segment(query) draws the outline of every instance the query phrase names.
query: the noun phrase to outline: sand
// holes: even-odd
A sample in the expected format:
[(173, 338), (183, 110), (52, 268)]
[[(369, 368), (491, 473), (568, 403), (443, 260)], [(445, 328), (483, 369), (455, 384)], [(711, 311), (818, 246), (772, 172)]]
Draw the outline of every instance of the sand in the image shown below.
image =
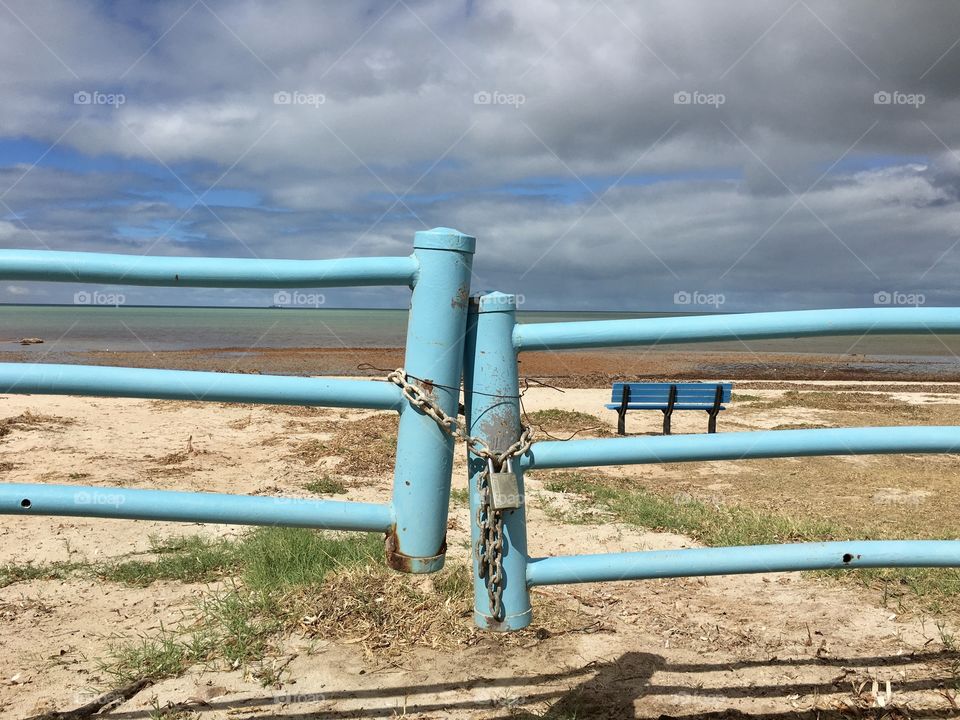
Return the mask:
[[(534, 606), (550, 598), (576, 611), (577, 625), (568, 632), (535, 638), (520, 646), (481, 643), (454, 653), (419, 648), (396, 663), (372, 663), (356, 644), (289, 637), (274, 661), (285, 665), (284, 685), (265, 689), (245, 670), (195, 667), (182, 677), (160, 681), (111, 711), (108, 717), (147, 717), (152, 707), (172, 704), (204, 718), (307, 717), (425, 717), (488, 718), (540, 714), (559, 701), (552, 717), (698, 717), (735, 711), (752, 716), (821, 717), (824, 711), (856, 712), (885, 705), (914, 713), (948, 713), (955, 707), (953, 659), (932, 619), (884, 606), (874, 592), (826, 580), (780, 574), (570, 586), (539, 591)], [(47, 420), (15, 429), (0, 439), (0, 473), (4, 482), (41, 482), (308, 497), (303, 485), (323, 469), (336, 473), (337, 457), (321, 458), (309, 466), (295, 456), (299, 443), (317, 437), (317, 419), (347, 420), (371, 415), (360, 411), (323, 410), (319, 416), (299, 417), (275, 408), (117, 399), (0, 395), (0, 419), (31, 413)], [(7, 718), (78, 707), (110, 682), (97, 665), (110, 643), (178, 623), (204, 587), (166, 581), (138, 589), (86, 579), (19, 581), (0, 590), (0, 707)], [(6, 516), (0, 522), (0, 563), (100, 560), (148, 550), (150, 535), (236, 535), (242, 527), (71, 518)], [(538, 555), (689, 547), (697, 543), (680, 535), (650, 532), (617, 523), (569, 524), (545, 512), (543, 499), (565, 502), (530, 478), (529, 528), (531, 553)], [(556, 389), (532, 386), (523, 397), (527, 412), (556, 407), (598, 415), (608, 430), (615, 431), (616, 414), (602, 409), (610, 394), (608, 387)], [(819, 414), (785, 408), (740, 415), (733, 408), (720, 416), (720, 431), (815, 420)], [(896, 385), (896, 397), (923, 407), (954, 408), (960, 385)], [(348, 499), (385, 501), (390, 489), (389, 472), (350, 480)], [(453, 506), (448, 543), (452, 560), (465, 559), (469, 528), (466, 508)], [(632, 413), (627, 424), (632, 433), (656, 433), (660, 413)], [(703, 432), (704, 413), (679, 413), (674, 420), (675, 433)], [(629, 470), (639, 483), (657, 483), (663, 468), (647, 465)], [(943, 487), (910, 500), (928, 508), (944, 503)], [(737, 465), (730, 475), (697, 480), (693, 489), (737, 481)], [(457, 449), (454, 486), (465, 488), (464, 452)], [(899, 486), (879, 498), (878, 507), (900, 507)], [(758, 397), (779, 397), (782, 382), (749, 392)], [(558, 709), (579, 704), (588, 711), (563, 716)]]

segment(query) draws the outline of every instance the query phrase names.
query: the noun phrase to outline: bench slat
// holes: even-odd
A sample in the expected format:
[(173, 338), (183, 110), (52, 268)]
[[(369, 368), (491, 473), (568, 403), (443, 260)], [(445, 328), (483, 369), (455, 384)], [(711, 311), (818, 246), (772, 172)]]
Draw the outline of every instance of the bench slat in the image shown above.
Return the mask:
[[(629, 403), (667, 403), (672, 383), (652, 383), (648, 384), (622, 383), (614, 383), (611, 396), (611, 402), (621, 402), (623, 398), (624, 388), (628, 384), (630, 388)], [(686, 403), (709, 402), (712, 406), (716, 393), (717, 384), (721, 386), (721, 402), (729, 402), (732, 394), (732, 383), (676, 383), (676, 406)]]
[[(674, 403), (673, 410), (713, 410), (713, 401), (706, 403)], [(627, 405), (627, 410), (658, 410), (667, 406), (666, 402), (658, 403), (639, 403), (629, 402)], [(620, 410), (620, 403), (611, 403), (603, 406), (609, 410)], [(728, 408), (721, 404), (720, 409), (725, 410)]]

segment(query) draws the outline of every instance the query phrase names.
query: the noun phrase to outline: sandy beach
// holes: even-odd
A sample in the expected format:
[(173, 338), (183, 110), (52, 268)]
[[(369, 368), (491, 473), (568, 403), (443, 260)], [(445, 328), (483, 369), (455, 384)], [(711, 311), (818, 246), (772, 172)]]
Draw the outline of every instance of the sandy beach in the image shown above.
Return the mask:
[[(258, 663), (231, 666), (214, 657), (148, 685), (113, 711), (141, 718), (160, 706), (203, 718), (406, 715), (474, 718), (531, 716), (557, 704), (610, 708), (644, 717), (781, 712), (785, 703), (799, 712), (859, 712), (880, 703), (938, 713), (953, 712), (952, 630), (960, 616), (952, 596), (940, 598), (939, 610), (899, 583), (776, 574), (557, 587), (536, 590), (534, 628), (515, 637), (490, 636), (472, 630), (467, 596), (442, 636), (395, 619), (395, 634), (370, 636), (353, 614), (341, 614), (342, 633), (317, 636), (303, 623), (274, 637)], [(302, 408), (64, 397), (6, 396), (0, 398), (0, 471), (5, 482), (35, 482), (384, 501), (390, 490), (393, 414)], [(9, 718), (74, 708), (118, 684), (111, 670), (120, 648), (171, 632), (188, 632), (210, 596), (232, 587), (229, 573), (205, 581), (158, 579), (145, 585), (118, 581), (103, 568), (161, 560), (157, 543), (192, 537), (235, 540), (248, 531), (241, 527), (74, 518), (6, 517), (0, 524), (0, 567), (6, 568), (0, 596), (0, 706)], [(580, 472), (541, 471), (527, 474), (530, 551), (536, 555), (690, 547), (700, 543), (695, 537), (629, 521), (574, 489), (584, 480), (626, 493), (642, 492), (682, 507), (747, 510), (800, 523), (826, 522), (851, 536), (950, 537), (960, 536), (960, 514), (952, 501), (958, 460), (950, 456), (864, 456), (618, 467)], [(735, 382), (734, 399), (719, 420), (720, 431), (891, 424), (956, 424), (960, 419), (960, 384), (905, 382), (765, 382)], [(616, 413), (604, 410), (610, 386), (581, 387), (589, 373), (556, 388), (532, 386), (524, 393), (524, 407), (539, 437), (600, 436), (615, 432)], [(469, 556), (464, 453), (458, 448), (449, 525), (448, 567), (464, 566)], [(401, 588), (434, 593), (431, 579), (391, 574), (378, 582), (371, 606)], [(658, 433), (660, 413), (636, 412), (628, 416), (628, 434)], [(703, 413), (677, 413), (675, 433), (704, 432)], [(373, 452), (357, 452), (358, 437), (375, 443)], [(389, 368), (394, 356), (366, 355)], [(63, 569), (33, 574), (24, 570), (52, 565)], [(584, 373), (605, 372), (602, 361)]]

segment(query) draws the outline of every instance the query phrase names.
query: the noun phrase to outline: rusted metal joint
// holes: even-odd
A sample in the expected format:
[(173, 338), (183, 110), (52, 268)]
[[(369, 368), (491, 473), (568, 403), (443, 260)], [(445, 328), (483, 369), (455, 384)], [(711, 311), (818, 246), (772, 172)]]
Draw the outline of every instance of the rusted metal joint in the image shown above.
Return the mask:
[(414, 574), (424, 574), (436, 572), (443, 568), (447, 547), (445, 534), (437, 555), (426, 557), (414, 557), (402, 553), (399, 548), (399, 541), (395, 527), (386, 533), (385, 542), (385, 556), (387, 565), (395, 571)]

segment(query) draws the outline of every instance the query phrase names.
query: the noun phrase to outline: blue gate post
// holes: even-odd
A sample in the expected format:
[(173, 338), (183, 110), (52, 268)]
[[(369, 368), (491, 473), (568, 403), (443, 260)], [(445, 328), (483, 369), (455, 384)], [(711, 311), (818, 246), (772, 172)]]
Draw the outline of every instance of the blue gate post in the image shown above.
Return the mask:
[[(464, 365), (465, 411), (469, 435), (480, 438), (493, 452), (502, 452), (517, 440), (521, 431), (517, 360), (512, 341), (515, 319), (516, 301), (514, 296), (495, 292), (471, 300)], [(502, 618), (495, 618), (488, 597), (486, 581), (479, 577), (479, 562), (476, 550), (480, 534), (478, 511), (481, 499), (477, 483), (487, 461), (470, 453), (468, 459), (472, 560), (474, 580), (474, 620), (479, 628), (502, 631), (516, 630), (529, 626), (532, 616), (526, 573), (528, 557), (526, 535), (525, 501), (522, 472), (518, 457), (514, 459), (513, 469), (517, 474), (521, 505), (518, 509), (503, 511), (504, 523), (502, 557), (503, 571)]]
[[(472, 260), (476, 239), (449, 228), (436, 228), (415, 233), (414, 251), (419, 267), (413, 290), (407, 332), (404, 367), (409, 380), (435, 401), (447, 415), (457, 417)], [(392, 569), (413, 573), (430, 573), (443, 567), (446, 548), (446, 532), (454, 439), (442, 431), (434, 420), (411, 405), (405, 403), (400, 416), (393, 490), (394, 528), (387, 538), (386, 559)]]

